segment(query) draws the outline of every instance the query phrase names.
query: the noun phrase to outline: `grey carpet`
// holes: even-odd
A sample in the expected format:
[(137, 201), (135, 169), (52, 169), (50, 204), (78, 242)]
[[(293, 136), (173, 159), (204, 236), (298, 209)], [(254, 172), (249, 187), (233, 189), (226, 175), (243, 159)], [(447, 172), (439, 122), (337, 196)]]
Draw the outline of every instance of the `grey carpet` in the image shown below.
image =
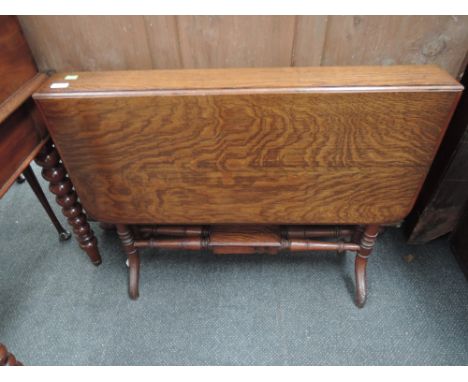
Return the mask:
[[(130, 301), (127, 295), (127, 271), (117, 237), (94, 226), (104, 263), (99, 267), (92, 266), (75, 241), (59, 243), (55, 231), (27, 184), (14, 185), (0, 203), (0, 340), (24, 363), (31, 365), (443, 365), (468, 364), (468, 284), (448, 248), (447, 239), (441, 239), (424, 246), (411, 247), (405, 244), (402, 233), (396, 229), (387, 230), (379, 241), (368, 266), (369, 298), (364, 310), (357, 309), (353, 302), (353, 256), (324, 253), (270, 256), (215, 256), (208, 254), (143, 251), (139, 301)], [(415, 255), (414, 262), (404, 262), (403, 255)]]

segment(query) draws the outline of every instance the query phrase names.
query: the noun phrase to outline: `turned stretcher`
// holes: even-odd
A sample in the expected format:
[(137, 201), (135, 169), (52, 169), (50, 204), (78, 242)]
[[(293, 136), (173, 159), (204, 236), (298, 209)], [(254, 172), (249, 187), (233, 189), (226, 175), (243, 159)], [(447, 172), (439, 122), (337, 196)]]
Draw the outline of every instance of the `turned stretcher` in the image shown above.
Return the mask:
[[(400, 223), (411, 210), (462, 90), (461, 86), (443, 70), (433, 66), (396, 66), (392, 67), (354, 67), (140, 71), (55, 74), (34, 96), (53, 139), (45, 148), (38, 159), (43, 172), (79, 239), (81, 246), (96, 264), (100, 260), (95, 238), (87, 223), (84, 211), (96, 220), (115, 225), (129, 259), (130, 297), (138, 297), (139, 258), (138, 248), (147, 247), (192, 250), (212, 250), (215, 254), (327, 250), (356, 252), (356, 303), (362, 307), (366, 298), (366, 264), (381, 225)], [(317, 237), (339, 237), (339, 241), (321, 241)]]

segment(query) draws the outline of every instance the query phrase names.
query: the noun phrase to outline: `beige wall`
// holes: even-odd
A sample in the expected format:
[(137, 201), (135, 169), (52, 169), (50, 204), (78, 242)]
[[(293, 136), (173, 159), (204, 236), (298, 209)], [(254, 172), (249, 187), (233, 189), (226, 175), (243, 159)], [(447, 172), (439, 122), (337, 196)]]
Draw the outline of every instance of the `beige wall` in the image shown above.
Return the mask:
[(468, 38), (468, 16), (21, 16), (19, 18), (40, 70), (100, 70), (125, 69), (266, 66), (365, 65), (413, 64), (436, 63), (455, 75), (459, 75), (467, 60)]

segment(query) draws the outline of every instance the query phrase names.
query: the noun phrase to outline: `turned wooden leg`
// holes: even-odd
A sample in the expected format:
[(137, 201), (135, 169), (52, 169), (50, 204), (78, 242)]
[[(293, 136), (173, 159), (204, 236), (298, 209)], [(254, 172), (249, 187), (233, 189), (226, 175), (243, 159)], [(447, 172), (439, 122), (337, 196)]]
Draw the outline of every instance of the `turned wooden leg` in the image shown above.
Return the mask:
[(140, 263), (138, 251), (134, 245), (135, 241), (133, 235), (128, 226), (121, 224), (116, 224), (117, 232), (119, 236), (123, 246), (128, 258), (129, 274), (129, 294), (131, 299), (137, 299), (139, 295), (139, 273)]
[(364, 230), (364, 226), (360, 225), (357, 225), (354, 230), (351, 240), (353, 243), (360, 244), (361, 240)]
[(70, 239), (71, 233), (65, 230), (57, 218), (50, 205), (36, 177), (31, 167), (29, 166), (24, 170), (23, 174), (33, 191), (45, 210), (56, 229), (59, 235), (59, 240), (64, 241)]
[(62, 212), (67, 218), (69, 223), (72, 227), (81, 249), (85, 251), (93, 264), (98, 266), (102, 262), (97, 245), (97, 240), (87, 220), (87, 217), (78, 201), (78, 197), (68, 176), (58, 153), (50, 140), (42, 149), (36, 158), (36, 163), (43, 168), (42, 175), (50, 184), (49, 188), (52, 193), (56, 195), (56, 201), (62, 208)]
[(0, 343), (0, 366), (23, 366), (23, 365), (20, 361), (16, 360), (15, 356), (11, 353), (9, 353), (7, 349), (4, 345)]
[(365, 228), (360, 241), (360, 248), (355, 259), (355, 266), (356, 304), (359, 308), (363, 307), (366, 301), (367, 294), (367, 290), (366, 269), (368, 258), (370, 255), (375, 244), (377, 236), (379, 232), (379, 225), (367, 225)]

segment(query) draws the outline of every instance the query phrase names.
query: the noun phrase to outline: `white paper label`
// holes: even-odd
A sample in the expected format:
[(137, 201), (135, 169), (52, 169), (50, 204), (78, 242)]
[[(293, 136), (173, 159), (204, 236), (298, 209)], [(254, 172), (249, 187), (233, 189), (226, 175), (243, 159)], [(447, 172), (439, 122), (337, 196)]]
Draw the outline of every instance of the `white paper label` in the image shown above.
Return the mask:
[(77, 75), (67, 75), (63, 78), (66, 80), (77, 80), (79, 76)]
[(52, 83), (50, 86), (50, 88), (54, 89), (58, 89), (67, 88), (69, 87), (69, 83), (68, 82), (64, 82), (60, 83), (56, 82), (58, 83)]

